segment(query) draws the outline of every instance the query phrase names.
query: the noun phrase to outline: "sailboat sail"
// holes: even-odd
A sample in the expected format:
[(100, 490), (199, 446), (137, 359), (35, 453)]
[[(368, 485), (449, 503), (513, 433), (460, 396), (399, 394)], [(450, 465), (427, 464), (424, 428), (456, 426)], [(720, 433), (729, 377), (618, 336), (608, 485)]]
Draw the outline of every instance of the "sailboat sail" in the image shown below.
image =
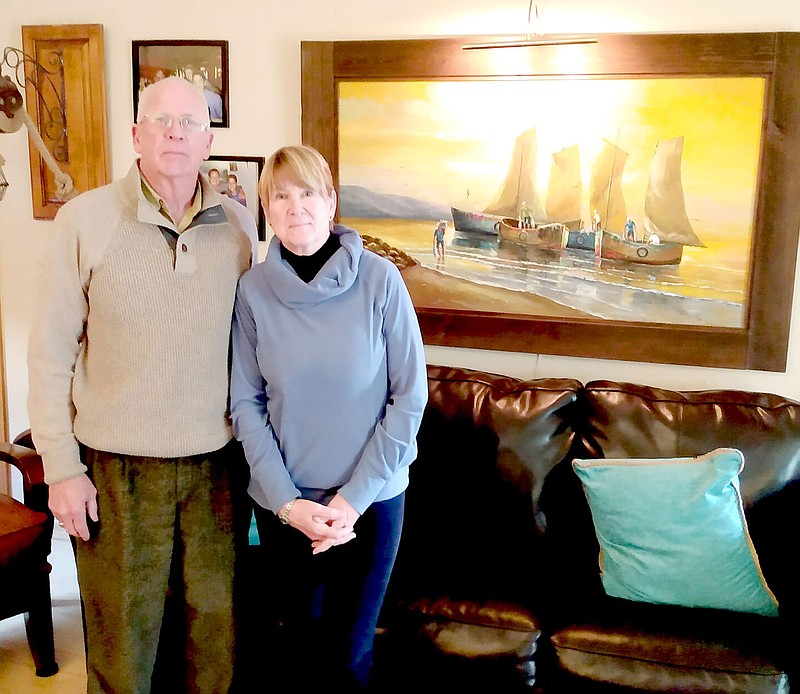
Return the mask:
[(522, 201), (526, 202), (532, 210), (536, 220), (541, 219), (544, 215), (536, 190), (536, 167), (537, 153), (536, 128), (530, 128), (517, 137), (509, 167), (505, 180), (493, 201), (485, 208), (484, 213), (513, 218), (517, 218)]
[(573, 222), (579, 224), (581, 217), (581, 207), (582, 185), (579, 151), (577, 143), (553, 153), (546, 199), (546, 213), (549, 220), (565, 223)]
[(681, 177), (681, 161), (683, 146), (683, 137), (659, 141), (651, 165), (649, 181), (645, 199), (644, 216), (644, 227), (648, 234), (657, 234), (660, 240), (701, 247), (705, 246), (693, 230), (686, 212)]
[(626, 207), (621, 185), (622, 179), (622, 174), (628, 155), (625, 151), (604, 139), (603, 148), (592, 168), (590, 180), (590, 216), (596, 210), (600, 217), (600, 227), (610, 232), (622, 234), (626, 220)]

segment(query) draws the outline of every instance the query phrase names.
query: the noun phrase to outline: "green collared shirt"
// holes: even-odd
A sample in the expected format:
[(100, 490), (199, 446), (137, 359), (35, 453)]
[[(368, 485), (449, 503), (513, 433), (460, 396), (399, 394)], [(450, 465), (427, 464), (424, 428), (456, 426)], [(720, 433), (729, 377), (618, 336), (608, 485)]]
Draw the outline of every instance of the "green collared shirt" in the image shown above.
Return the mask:
[(202, 188), (198, 177), (192, 202), (180, 221), (176, 223), (171, 217), (167, 206), (164, 200), (155, 191), (140, 171), (141, 186), (144, 197), (163, 217), (175, 226), (175, 231), (179, 234), (186, 229), (200, 212), (202, 208)]

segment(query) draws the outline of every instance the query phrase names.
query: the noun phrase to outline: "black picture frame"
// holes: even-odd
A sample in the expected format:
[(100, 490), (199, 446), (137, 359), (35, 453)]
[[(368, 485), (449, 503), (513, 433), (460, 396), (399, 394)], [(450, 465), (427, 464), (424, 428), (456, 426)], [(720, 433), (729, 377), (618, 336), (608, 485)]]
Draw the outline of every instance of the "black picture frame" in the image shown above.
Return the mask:
[(137, 113), (139, 94), (144, 87), (164, 77), (177, 75), (192, 81), (196, 75), (202, 75), (204, 79), (204, 93), (209, 104), (211, 127), (218, 128), (229, 128), (229, 100), (228, 77), (229, 73), (228, 52), (228, 42), (223, 40), (140, 40), (132, 42), (132, 65), (133, 111), (135, 119)]
[(250, 211), (254, 215), (257, 225), (259, 241), (266, 241), (266, 221), (263, 209), (260, 203), (258, 192), (258, 182), (265, 163), (265, 158), (259, 156), (213, 155), (201, 164), (200, 170), (208, 179), (210, 170), (215, 169), (219, 171), (222, 184), (221, 193), (227, 195), (225, 188), (230, 175), (236, 175), (236, 184), (243, 189), (245, 201), (243, 203)]

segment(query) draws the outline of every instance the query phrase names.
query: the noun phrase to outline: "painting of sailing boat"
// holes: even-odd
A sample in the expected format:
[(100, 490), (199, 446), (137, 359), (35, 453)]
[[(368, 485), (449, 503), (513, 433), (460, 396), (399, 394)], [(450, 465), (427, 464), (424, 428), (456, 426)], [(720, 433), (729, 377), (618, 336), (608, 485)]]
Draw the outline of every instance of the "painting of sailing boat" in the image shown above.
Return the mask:
[[(517, 242), (544, 250), (558, 250), (564, 247), (567, 228), (564, 218), (564, 195), (570, 193), (569, 181), (561, 175), (557, 157), (565, 158), (562, 153), (554, 153), (554, 163), (547, 194), (547, 213), (543, 210), (536, 187), (537, 144), (535, 128), (530, 128), (516, 139), (513, 152), (506, 177), (495, 198), (484, 211), (485, 214), (499, 216), (496, 226), (498, 237), (503, 241)], [(455, 213), (458, 208), (453, 208), (455, 231), (467, 234), (471, 231), (459, 225), (459, 218)], [(580, 224), (579, 209), (575, 209), (573, 224)], [(577, 198), (573, 201), (579, 203)]]
[[(598, 228), (595, 232), (595, 253), (602, 258), (652, 265), (668, 265), (680, 263), (684, 246), (705, 247), (694, 231), (686, 213), (680, 166), (684, 138), (678, 137), (658, 142), (651, 165), (644, 205), (643, 232), (641, 238), (636, 238), (635, 225), (627, 216), (624, 197), (620, 184), (627, 153), (609, 143), (605, 146), (604, 155), (598, 162), (607, 172), (598, 176), (602, 184), (593, 196), (592, 203), (598, 212)], [(603, 188), (608, 192), (603, 200)]]
[[(495, 198), (482, 212), (468, 212), (456, 207), (451, 207), (455, 231), (468, 235), (473, 233), (494, 234), (505, 240), (514, 241), (549, 249), (556, 249), (563, 246), (563, 226), (570, 223), (577, 227), (580, 223), (580, 195), (581, 185), (577, 145), (555, 152), (547, 192), (547, 211), (542, 207), (536, 187), (537, 145), (535, 128), (530, 128), (517, 137), (506, 177)], [(522, 226), (518, 213), (523, 208), (528, 208), (535, 223), (530, 228)], [(476, 218), (483, 222), (476, 224)]]
[[(738, 328), (745, 324), (766, 82), (761, 77), (657, 77), (640, 79), (456, 81), (346, 81), (338, 85), (340, 220), (410, 257), (414, 266), (403, 273), (417, 306), (631, 322)], [(447, 222), (445, 255), (432, 252), (432, 232), (441, 219)]]

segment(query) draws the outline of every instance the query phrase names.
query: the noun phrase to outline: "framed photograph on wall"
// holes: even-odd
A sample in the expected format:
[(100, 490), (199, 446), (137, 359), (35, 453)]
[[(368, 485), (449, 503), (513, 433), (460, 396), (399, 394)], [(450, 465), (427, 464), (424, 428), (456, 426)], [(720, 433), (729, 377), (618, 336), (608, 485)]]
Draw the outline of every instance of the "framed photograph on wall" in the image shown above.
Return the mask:
[(228, 66), (228, 41), (151, 40), (153, 41), (132, 41), (132, 77), (134, 118), (137, 112), (139, 95), (146, 86), (169, 76), (179, 76), (190, 82), (202, 91), (207, 103), (212, 127), (229, 127)]
[(259, 200), (258, 189), (258, 181), (265, 162), (265, 157), (230, 156), (224, 155), (211, 155), (209, 159), (201, 164), (201, 171), (208, 179), (220, 194), (233, 198), (249, 209), (257, 222), (258, 238), (261, 242), (266, 240), (266, 225), (265, 216)]

